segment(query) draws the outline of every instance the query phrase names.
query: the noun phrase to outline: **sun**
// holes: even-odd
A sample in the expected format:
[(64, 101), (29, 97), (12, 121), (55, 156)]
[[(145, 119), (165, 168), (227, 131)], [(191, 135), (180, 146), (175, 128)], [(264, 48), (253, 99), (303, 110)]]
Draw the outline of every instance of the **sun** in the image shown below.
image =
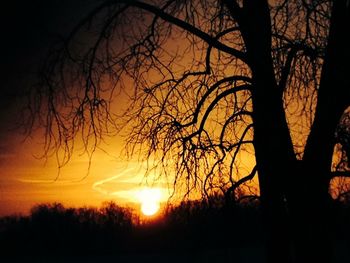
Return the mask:
[(138, 198), (140, 203), (141, 203), (141, 211), (144, 215), (149, 216), (155, 215), (159, 210), (160, 208), (161, 193), (160, 189), (156, 188), (143, 188), (145, 189), (140, 190), (138, 194)]
[(153, 202), (146, 202), (141, 204), (141, 210), (143, 214), (147, 216), (151, 216), (157, 213), (160, 207), (159, 203)]

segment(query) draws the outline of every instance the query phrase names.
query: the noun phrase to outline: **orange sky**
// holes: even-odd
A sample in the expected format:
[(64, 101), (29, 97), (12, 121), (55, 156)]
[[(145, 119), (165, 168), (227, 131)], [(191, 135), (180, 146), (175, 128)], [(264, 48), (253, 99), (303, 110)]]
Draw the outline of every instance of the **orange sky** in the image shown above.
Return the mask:
[[(18, 107), (11, 105), (7, 108), (2, 109), (4, 102), (11, 99), (0, 97), (0, 205), (0, 216), (16, 213), (27, 213), (33, 205), (45, 202), (60, 202), (68, 206), (81, 206), (88, 205), (99, 206), (102, 202), (113, 200), (120, 204), (125, 205), (138, 202), (137, 192), (145, 185), (143, 178), (144, 172), (142, 164), (133, 159), (128, 163), (124, 157), (119, 155), (122, 149), (122, 139), (118, 137), (110, 138), (104, 148), (110, 155), (98, 150), (93, 157), (90, 174), (84, 179), (87, 173), (88, 159), (86, 155), (79, 156), (79, 152), (75, 153), (70, 162), (62, 169), (59, 178), (55, 181), (58, 170), (54, 158), (49, 159), (47, 163), (40, 159), (35, 159), (33, 155), (40, 155), (43, 149), (38, 140), (37, 136), (24, 142), (18, 130), (9, 130), (20, 113), (18, 111)], [(10, 95), (16, 96), (15, 88), (21, 90), (21, 85), (29, 79), (27, 69), (33, 69), (51, 40), (49, 36), (43, 37), (44, 29), (51, 33), (57, 31), (66, 31), (78, 17), (74, 12), (85, 12), (77, 0), (74, 11), (66, 0), (65, 4), (56, 3), (62, 10), (55, 8), (48, 4), (45, 12), (39, 12), (43, 20), (50, 21), (51, 25), (45, 28), (48, 24), (41, 21), (39, 14), (35, 13), (38, 21), (30, 17), (25, 17), (29, 12), (24, 13), (22, 18), (17, 19), (18, 28), (7, 28), (6, 33), (15, 32), (17, 37), (22, 34), (19, 30), (26, 31), (26, 42), (17, 48), (9, 41), (5, 60), (8, 78), (4, 82), (5, 89), (11, 90)], [(309, 127), (304, 123), (305, 119), (299, 118), (293, 124), (291, 128), (296, 141), (306, 138), (307, 129), (303, 130), (299, 127)], [(166, 189), (166, 182), (157, 182), (154, 186), (162, 188), (162, 201), (166, 200), (170, 193)], [(244, 157), (249, 169), (254, 161)], [(14, 6), (13, 14), (17, 14), (18, 8)], [(20, 39), (10, 38), (18, 44)], [(38, 12), (38, 8), (33, 6), (32, 11)], [(172, 39), (170, 45), (175, 45)], [(7, 12), (9, 17), (12, 12)], [(42, 31), (37, 31), (40, 26)], [(24, 20), (27, 24), (23, 25)], [(182, 59), (182, 63), (186, 62)]]
[[(109, 155), (101, 151), (97, 151), (92, 160), (92, 166), (89, 175), (84, 179), (87, 173), (88, 161), (87, 157), (76, 154), (72, 159), (61, 171), (59, 178), (55, 181), (58, 170), (54, 159), (52, 158), (46, 162), (42, 159), (37, 159), (33, 156), (40, 154), (42, 151), (41, 145), (36, 141), (30, 139), (23, 143), (23, 138), (16, 131), (2, 139), (3, 148), (7, 148), (7, 152), (3, 150), (0, 156), (0, 166), (1, 170), (0, 183), (0, 216), (16, 213), (27, 213), (33, 205), (41, 203), (54, 202), (61, 202), (65, 205), (70, 206), (99, 206), (102, 202), (113, 200), (122, 205), (127, 205), (138, 204), (137, 193), (145, 184), (143, 177), (144, 171), (141, 164), (134, 161), (126, 162), (125, 158)], [(117, 142), (109, 147), (114, 149), (110, 153), (118, 154), (121, 149), (121, 143), (119, 138), (112, 138)], [(168, 196), (168, 191), (164, 188), (165, 184), (159, 182), (154, 185), (162, 188), (162, 201), (166, 200)]]
[[(9, 128), (13, 126), (13, 120), (19, 116), (18, 107), (13, 106), (12, 110), (4, 109), (4, 117), (0, 111), (0, 170), (0, 215), (22, 212), (26, 214), (33, 205), (44, 202), (61, 202), (66, 205), (80, 206), (85, 205), (100, 205), (102, 201), (113, 200), (121, 204), (137, 201), (137, 191), (143, 178), (143, 171), (141, 165), (134, 160), (128, 163), (123, 158), (110, 156), (101, 152), (96, 152), (93, 158), (91, 170), (89, 176), (83, 180), (80, 180), (86, 175), (88, 164), (87, 156), (79, 156), (78, 152), (72, 158), (69, 164), (63, 168), (57, 181), (53, 181), (57, 175), (57, 166), (54, 159), (49, 159), (46, 164), (41, 160), (34, 159), (33, 155), (40, 155), (43, 150), (35, 135), (33, 140), (27, 140), (24, 144), (18, 130), (10, 131)], [(45, 51), (53, 41), (58, 41), (53, 36), (66, 34), (75, 25), (83, 13), (89, 9), (85, 1), (60, 1), (55, 4), (42, 2), (42, 4), (28, 3), (25, 10), (21, 1), (14, 0), (13, 10), (7, 10), (4, 21), (11, 19), (17, 23), (7, 24), (6, 31), (15, 35), (8, 44), (5, 69), (8, 69), (8, 85), (7, 89), (12, 91), (18, 89), (20, 94), (21, 86), (28, 86), (30, 71), (34, 73), (40, 60), (45, 57)], [(110, 144), (106, 150), (111, 154), (119, 154), (122, 146), (120, 138), (110, 138)], [(175, 53), (177, 48), (172, 38), (167, 47), (168, 51), (173, 44)], [(163, 191), (163, 201), (167, 198), (169, 192)], [(179, 57), (180, 63), (185, 63), (184, 57)], [(157, 186), (163, 187), (167, 184), (163, 182)], [(190, 57), (188, 63), (192, 63)]]

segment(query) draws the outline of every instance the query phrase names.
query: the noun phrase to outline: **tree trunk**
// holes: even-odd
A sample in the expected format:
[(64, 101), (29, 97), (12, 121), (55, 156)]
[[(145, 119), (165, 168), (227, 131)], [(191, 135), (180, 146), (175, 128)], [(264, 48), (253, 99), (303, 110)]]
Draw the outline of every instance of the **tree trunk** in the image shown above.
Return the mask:
[[(290, 172), (294, 162), (291, 153), (292, 147), (289, 146), (289, 134), (287, 129), (283, 112), (283, 106), (278, 103), (271, 97), (267, 97), (258, 95), (261, 92), (256, 91), (258, 94), (253, 95), (254, 107), (254, 143), (256, 159), (259, 175), (260, 192), (261, 200), (264, 212), (265, 223), (271, 233), (268, 242), (268, 262), (290, 262), (290, 236), (288, 214), (286, 203), (286, 186), (290, 180)], [(265, 78), (255, 81), (257, 90), (264, 90), (268, 96), (268, 92), (264, 88), (269, 82), (267, 74)], [(270, 82), (270, 85), (274, 84)]]
[[(303, 161), (297, 161), (295, 156), (285, 115), (282, 96), (283, 91), (279, 90), (275, 77), (271, 54), (271, 28), (269, 12), (267, 1), (245, 0), (241, 14), (238, 19), (247, 51), (249, 65), (252, 71), (253, 85), (252, 95), (254, 111), (253, 115), (254, 125), (254, 143), (257, 166), (259, 175), (260, 193), (264, 214), (265, 224), (269, 233), (267, 252), (267, 262), (293, 262), (297, 263), (316, 262), (331, 262), (331, 248), (327, 226), (330, 222), (330, 200), (328, 192), (329, 180), (334, 143), (334, 132), (340, 117), (349, 101), (349, 80), (345, 78), (348, 69), (349, 53), (348, 49), (349, 45), (345, 28), (349, 26), (349, 7), (346, 0), (335, 1), (333, 10), (328, 47), (322, 73), (321, 83), (314, 122), (306, 144)], [(340, 96), (341, 101), (337, 100)]]
[(255, 153), (259, 176), (260, 192), (261, 201), (263, 209), (264, 222), (267, 232), (267, 262), (272, 263), (277, 263), (291, 262), (290, 255), (290, 236), (288, 222), (288, 216), (286, 208), (285, 195), (286, 185), (289, 180), (291, 168), (296, 161), (283, 107), (282, 94), (278, 87), (275, 76), (271, 54), (271, 26), (268, 6), (267, 1), (252, 1), (244, 1), (243, 14), (240, 18), (240, 24), (242, 35), (246, 46), (250, 69), (252, 70), (253, 86), (252, 97), (253, 102), (254, 140)]
[(333, 5), (331, 24), (329, 35), (329, 39), (322, 71), (315, 116), (313, 124), (305, 147), (303, 159), (299, 168), (299, 173), (303, 180), (298, 189), (299, 194), (295, 196), (292, 202), (293, 231), (296, 242), (296, 246), (297, 262), (332, 262), (332, 246), (330, 236), (330, 229), (332, 217), (332, 201), (329, 192), (330, 176), (335, 139), (335, 130), (344, 111), (349, 104), (350, 100), (350, 83), (348, 78), (346, 77), (349, 70), (348, 62), (350, 58), (349, 53), (350, 42), (347, 37), (350, 22), (349, 17), (349, 6), (346, 0), (336, 0)]

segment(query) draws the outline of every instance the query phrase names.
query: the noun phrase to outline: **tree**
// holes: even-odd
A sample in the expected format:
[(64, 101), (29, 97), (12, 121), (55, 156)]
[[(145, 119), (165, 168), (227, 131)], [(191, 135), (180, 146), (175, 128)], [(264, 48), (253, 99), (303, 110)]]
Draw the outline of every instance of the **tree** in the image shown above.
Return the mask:
[[(348, 50), (349, 0), (332, 1), (259, 1), (253, 0), (141, 1), (105, 0), (83, 19), (66, 39), (51, 53), (43, 67), (42, 83), (30, 93), (35, 103), (30, 104), (31, 121), (28, 125), (33, 128), (37, 119), (45, 123), (46, 141), (45, 153), (57, 153), (60, 166), (68, 162), (78, 137), (82, 140), (88, 154), (93, 153), (105, 136), (112, 135), (120, 129), (119, 117), (113, 113), (114, 93), (122, 91), (131, 97), (131, 104), (124, 116), (124, 123), (128, 124), (129, 154), (139, 151), (159, 175), (168, 176), (175, 170), (174, 186), (189, 195), (199, 190), (204, 197), (221, 192), (231, 201), (236, 201), (237, 192), (258, 174), (260, 196), (266, 225), (269, 231), (267, 262), (290, 262), (292, 247), (295, 262), (331, 262), (331, 250), (327, 229), (331, 215), (331, 201), (328, 190), (332, 176), (348, 176), (348, 171), (343, 169), (341, 173), (332, 171), (332, 161), (335, 143), (344, 140), (335, 137), (339, 122), (350, 103), (349, 80), (345, 75), (349, 70), (347, 63), (350, 55)], [(246, 161), (254, 155), (254, 165)]]

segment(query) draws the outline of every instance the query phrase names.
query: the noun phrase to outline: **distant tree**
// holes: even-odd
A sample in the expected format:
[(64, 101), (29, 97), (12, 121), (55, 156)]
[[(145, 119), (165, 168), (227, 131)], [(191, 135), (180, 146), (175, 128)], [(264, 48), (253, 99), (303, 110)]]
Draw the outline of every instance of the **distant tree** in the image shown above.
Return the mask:
[(108, 225), (110, 225), (119, 230), (121, 230), (127, 232), (131, 230), (132, 224), (133, 215), (131, 210), (127, 208), (119, 207), (116, 203), (112, 202), (108, 202), (104, 204), (100, 210), (103, 218), (104, 218), (105, 222), (104, 223)]
[(46, 137), (46, 154), (57, 153), (60, 166), (69, 161), (76, 142), (81, 139), (88, 154), (92, 154), (105, 136), (113, 136), (120, 128), (119, 117), (113, 110), (119, 98), (114, 94), (122, 92), (132, 100), (125, 113), (122, 125), (127, 124), (129, 154), (141, 153), (155, 171), (164, 176), (174, 175), (174, 186), (187, 195), (200, 191), (204, 197), (221, 192), (234, 201), (240, 187), (258, 175), (261, 202), (268, 231), (268, 262), (290, 262), (294, 256), (295, 262), (331, 262), (331, 248), (327, 229), (331, 218), (329, 184), (333, 176), (350, 176), (346, 169), (340, 173), (332, 170), (332, 161), (335, 144), (340, 141), (346, 152), (346, 141), (349, 135), (348, 122), (339, 123), (350, 102), (349, 74), (350, 45), (348, 37), (350, 8), (348, 0), (288, 1), (225, 0), (217, 1), (204, 0), (186, 1), (175, 0), (161, 1), (107, 0), (102, 2), (84, 18), (71, 33), (48, 57), (43, 69), (42, 83), (31, 92), (29, 127), (34, 128), (37, 123), (44, 125)]

